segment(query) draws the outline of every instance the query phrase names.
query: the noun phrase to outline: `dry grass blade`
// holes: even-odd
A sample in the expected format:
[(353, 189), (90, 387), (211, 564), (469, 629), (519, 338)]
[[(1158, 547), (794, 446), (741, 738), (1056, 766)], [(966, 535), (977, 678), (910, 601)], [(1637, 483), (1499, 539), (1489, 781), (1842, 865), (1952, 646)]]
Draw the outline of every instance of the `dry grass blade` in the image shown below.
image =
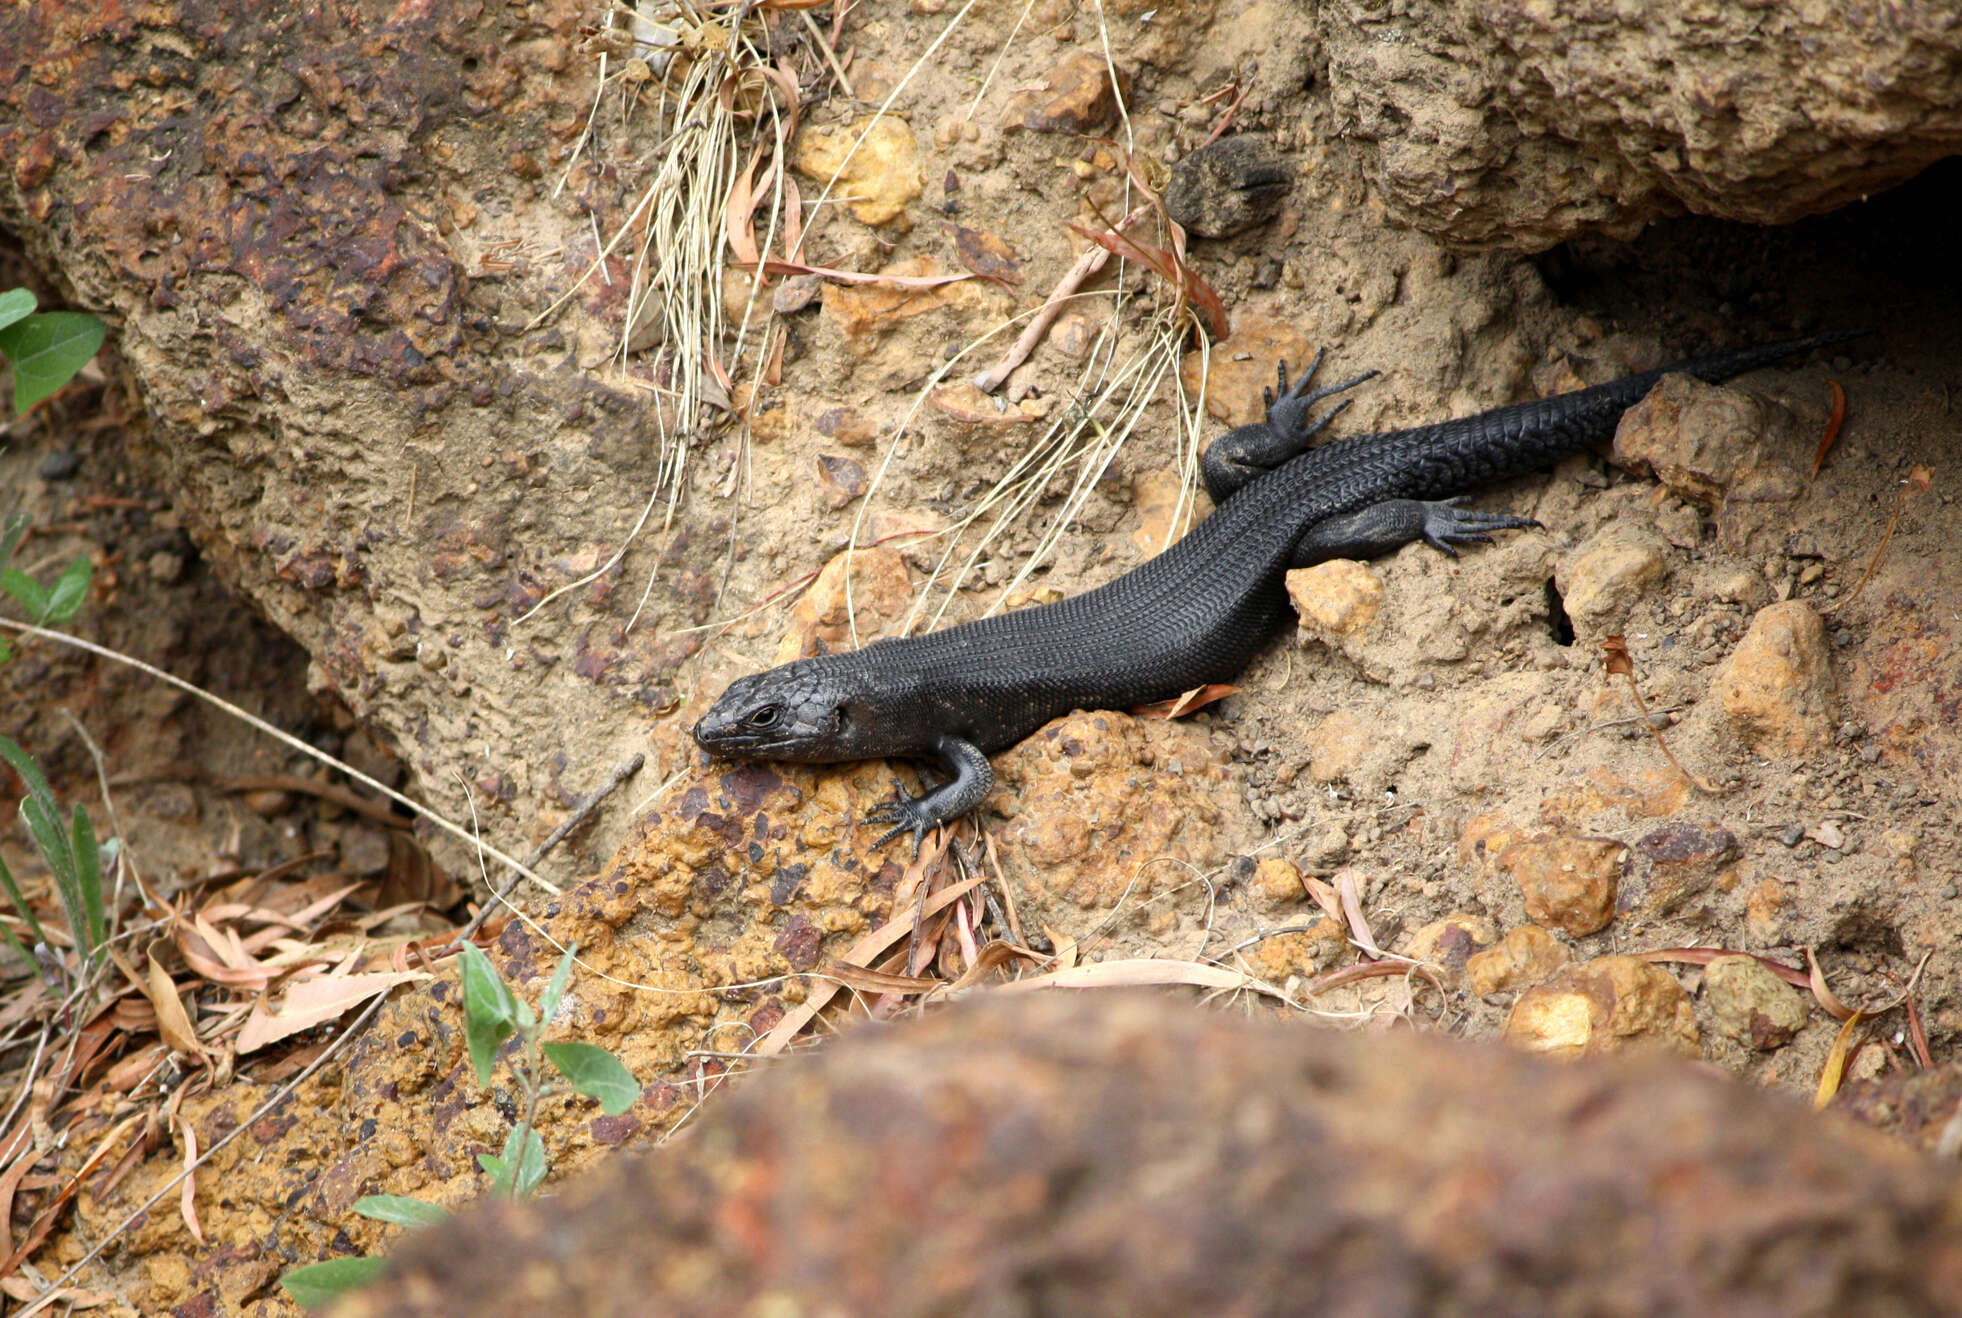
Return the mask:
[(1828, 380), (1831, 399), (1828, 419), (1808, 475), (1808, 480), (1816, 478), (1839, 435), (1845, 416), (1845, 392), (1836, 380)]
[(1659, 963), (1673, 962), (1686, 964), (1707, 965), (1721, 957), (1746, 956), (1756, 961), (1788, 984), (1800, 988), (1810, 988), (1813, 982), (1807, 971), (1788, 966), (1772, 958), (1723, 948), (1679, 947), (1636, 953), (1637, 960)]
[(1843, 1078), (1849, 1048), (1854, 1031), (1865, 1018), (1863, 1013), (1854, 1010), (1846, 1016), (1823, 1066), (1813, 1102), (1814, 1109), (1819, 1110), (1828, 1106), (1836, 1094)]
[(840, 283), (898, 288), (927, 289), (984, 277), (971, 271), (927, 276), (911, 276), (855, 272), (792, 261), (771, 259), (762, 263), (765, 273), (784, 275), (814, 275)]

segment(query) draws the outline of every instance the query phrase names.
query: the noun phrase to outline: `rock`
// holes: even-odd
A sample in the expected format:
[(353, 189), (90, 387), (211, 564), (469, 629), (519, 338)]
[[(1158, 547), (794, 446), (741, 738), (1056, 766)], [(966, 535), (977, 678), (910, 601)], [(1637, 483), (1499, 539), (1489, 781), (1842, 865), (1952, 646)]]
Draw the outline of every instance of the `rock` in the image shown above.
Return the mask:
[(1723, 710), (1758, 755), (1795, 756), (1812, 753), (1831, 743), (1835, 702), (1835, 687), (1824, 624), (1818, 614), (1804, 601), (1791, 600), (1758, 610), (1743, 638), (1713, 679), (1712, 687)]
[(1719, 957), (1708, 964), (1703, 973), (1702, 993), (1713, 1031), (1740, 1044), (1761, 1051), (1771, 1051), (1787, 1044), (1808, 1021), (1808, 1010), (1800, 994), (1754, 957), (1738, 955)]
[(1662, 1047), (1689, 1056), (1699, 1055), (1699, 1036), (1689, 996), (1666, 970), (1632, 956), (1612, 955), (1569, 968), (1524, 993), (1515, 1004), (1504, 1028), (1505, 1039), (1528, 1050), (1569, 1058), (1644, 1046)]
[(1625, 865), (1628, 848), (1613, 839), (1540, 834), (1508, 845), (1498, 857), (1498, 866), (1512, 875), (1524, 896), (1526, 914), (1532, 921), (1578, 937), (1598, 932), (1614, 918), (1620, 876)]
[(839, 405), (820, 412), (815, 422), (818, 433), (835, 440), (839, 444), (850, 447), (869, 447), (878, 437), (879, 429), (876, 424), (862, 415), (857, 409)]
[(829, 183), (834, 198), (848, 198), (852, 215), (861, 222), (876, 227), (907, 220), (900, 228), (911, 228), (908, 207), (922, 192), (919, 151), (913, 131), (903, 119), (889, 115), (865, 116), (849, 124), (809, 124), (799, 133), (794, 148), (794, 168), (821, 185)]
[(1270, 983), (1282, 984), (1292, 975), (1309, 976), (1328, 970), (1348, 947), (1347, 929), (1325, 915), (1316, 919), (1307, 930), (1280, 934), (1264, 938), (1240, 953), (1254, 974)]
[(1643, 526), (1616, 522), (1591, 535), (1561, 560), (1556, 569), (1556, 584), (1561, 593), (1562, 604), (1580, 634), (1591, 638), (1614, 632), (1625, 625), (1630, 611), (1662, 582), (1666, 574), (1668, 544)]
[[(829, 560), (791, 610), (789, 626), (772, 661), (779, 664), (818, 653), (818, 642), (835, 651), (849, 651), (891, 632), (910, 610), (913, 590), (904, 559), (897, 550), (881, 546), (840, 553)], [(848, 600), (846, 572), (851, 572)]]
[(1340, 708), (1329, 714), (1307, 737), (1310, 776), (1318, 783), (1352, 780), (1360, 775), (1371, 751), (1381, 746), (1376, 737), (1381, 730), (1360, 714), (1347, 708)]
[(1285, 581), (1289, 598), (1304, 630), (1323, 639), (1352, 635), (1365, 629), (1378, 618), (1384, 598), (1384, 586), (1374, 571), (1365, 564), (1351, 560), (1336, 559), (1286, 573)]
[(1638, 7), (1494, 6), (1463, 0), (1411, 8), (1345, 0), (1315, 10), (1325, 44), (1331, 97), (1342, 136), (1366, 144), (1365, 168), (1394, 217), (1454, 243), (1540, 251), (1591, 230), (1629, 238), (1652, 220), (1688, 212), (1756, 224), (1778, 225), (1864, 199), (1953, 154), (1962, 133), (1962, 31), (1946, 6), (1928, 6), (1875, 22), (1820, 0), (1764, 11), (1738, 6), (1677, 6), (1662, 14)]
[(1778, 945), (1786, 942), (1787, 924), (1791, 914), (1791, 895), (1785, 883), (1775, 878), (1767, 878), (1753, 885), (1746, 894), (1746, 929), (1754, 944), (1761, 947)]
[(841, 455), (819, 454), (816, 460), (816, 471), (823, 502), (834, 510), (841, 509), (864, 494), (866, 487), (866, 477), (862, 464)]
[(1081, 49), (1066, 56), (1049, 75), (1039, 90), (1018, 92), (1009, 98), (1000, 118), (1004, 127), (1080, 135), (1096, 133), (1115, 117), (1120, 99), (1128, 91), (1128, 77), (1120, 70), (1113, 86), (1111, 70), (1101, 53)]
[(1272, 911), (1298, 905), (1307, 898), (1300, 869), (1288, 860), (1278, 857), (1267, 857), (1257, 864), (1247, 885), (1257, 904), (1264, 910)]
[(1637, 909), (1650, 918), (1663, 918), (1677, 913), (1686, 905), (1709, 889), (1738, 856), (1740, 849), (1736, 836), (1712, 821), (1675, 821), (1638, 839), (1633, 849), (1644, 863), (1634, 882), (1624, 884), (1618, 903), (1624, 909)]
[(1939, 1063), (1933, 1070), (1894, 1070), (1879, 1078), (1853, 1081), (1842, 1086), (1831, 1108), (1867, 1125), (1884, 1131), (1942, 1160), (1952, 1169), (1962, 1152), (1962, 1064), (1952, 1060)]
[(1468, 959), (1498, 941), (1497, 929), (1490, 920), (1474, 914), (1455, 912), (1420, 928), (1396, 950), (1402, 955), (1438, 968), (1447, 986), (1455, 987), (1464, 981)]
[(341, 1303), (333, 1318), (527, 1318), (550, 1311), (596, 1318), (789, 1313), (879, 1315), (1051, 1313), (1097, 1317), (1210, 1312), (1224, 1295), (1251, 1318), (1298, 1314), (1829, 1314), (1853, 1318), (1948, 1312), (1962, 1284), (1962, 1237), (1952, 1175), (1877, 1135), (1664, 1057), (1618, 1058), (1570, 1065), (1403, 1032), (1353, 1034), (1198, 1010), (1156, 997), (1086, 993), (976, 1002), (890, 1026), (854, 1029), (834, 1045), (760, 1069), (734, 1094), (703, 1109), (691, 1138), (611, 1163), (549, 1198), (479, 1203), (455, 1220), (402, 1238), (383, 1279)]
[(74, 449), (55, 447), (47, 450), (37, 467), (36, 473), (41, 479), (51, 482), (70, 481), (79, 471), (83, 462), (80, 453)]
[(1571, 962), (1571, 951), (1538, 925), (1527, 924), (1513, 929), (1495, 944), (1468, 957), (1465, 964), (1465, 978), (1472, 992), (1480, 997), (1506, 992), (1515, 992), (1540, 984)]
[[(1109, 711), (1077, 712), (1055, 720), (995, 760), (999, 787), (982, 808), (996, 810), (1009, 821), (999, 831), (1003, 866), (1036, 897), (1021, 912), (1025, 929), (1036, 919), (1063, 930), (1078, 925), (1081, 910), (1108, 911), (1122, 903), (1134, 912), (1155, 893), (1185, 881), (1192, 870), (1206, 871), (1253, 845), (1251, 824), (1238, 807), (1239, 782), (1227, 753), (1196, 723), (1137, 718)], [(1156, 921), (1171, 917), (1165, 903), (1157, 903), (1146, 918)]]
[(1154, 555), (1168, 548), (1184, 535), (1192, 523), (1195, 510), (1187, 498), (1185, 485), (1177, 472), (1160, 467), (1138, 472), (1132, 480), (1133, 507), (1141, 523), (1130, 535), (1131, 542), (1146, 555)]
[[(900, 321), (949, 306), (960, 300), (959, 283), (923, 287), (892, 284), (827, 284), (823, 290), (822, 315), (835, 326), (855, 351), (866, 351), (877, 334), (895, 326)], [(945, 272), (928, 257), (899, 260), (879, 273), (902, 277), (935, 277)]]
[(1733, 486), (1763, 462), (1764, 438), (1772, 423), (1769, 404), (1741, 389), (1703, 383), (1687, 375), (1670, 374), (1622, 416), (1614, 439), (1614, 462), (1642, 474), (1655, 476), (1677, 494), (1708, 509), (1721, 502)]
[(1271, 220), (1280, 210), (1293, 183), (1293, 171), (1268, 140), (1256, 135), (1234, 135), (1206, 145), (1184, 157), (1174, 167), (1163, 197), (1169, 215), (1192, 235), (1207, 238), (1228, 238)]

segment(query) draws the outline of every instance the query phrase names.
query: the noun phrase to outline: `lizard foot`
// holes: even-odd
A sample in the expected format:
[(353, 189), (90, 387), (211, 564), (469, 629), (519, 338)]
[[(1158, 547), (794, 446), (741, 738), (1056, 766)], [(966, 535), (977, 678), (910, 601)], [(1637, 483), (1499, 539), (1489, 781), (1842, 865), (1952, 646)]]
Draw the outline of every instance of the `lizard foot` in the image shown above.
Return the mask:
[(1541, 527), (1541, 523), (1534, 519), (1508, 514), (1487, 513), (1463, 508), (1465, 495), (1446, 500), (1423, 503), (1422, 537), (1429, 545), (1451, 557), (1459, 557), (1455, 545), (1471, 543), (1492, 543), (1491, 531)]
[(865, 817), (868, 822), (894, 824), (872, 844), (872, 850), (877, 850), (898, 835), (910, 831), (914, 838), (914, 856), (918, 856), (927, 833), (942, 822), (924, 802), (926, 798), (909, 796), (901, 789), (894, 800), (879, 804), (866, 812)]
[(1270, 430), (1299, 446), (1328, 425), (1353, 400), (1345, 400), (1311, 423), (1308, 414), (1316, 402), (1352, 388), (1378, 375), (1377, 371), (1366, 372), (1350, 380), (1303, 393), (1316, 374), (1325, 355), (1324, 351), (1318, 351), (1313, 361), (1290, 385), (1285, 360), (1278, 364), (1279, 391), (1263, 389), (1265, 412)]

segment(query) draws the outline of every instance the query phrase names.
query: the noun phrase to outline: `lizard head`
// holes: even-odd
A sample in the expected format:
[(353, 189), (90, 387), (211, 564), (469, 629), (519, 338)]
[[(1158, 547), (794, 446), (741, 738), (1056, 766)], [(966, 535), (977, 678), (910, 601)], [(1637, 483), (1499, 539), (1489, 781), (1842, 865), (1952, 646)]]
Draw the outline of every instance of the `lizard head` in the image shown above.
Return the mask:
[(840, 683), (824, 672), (823, 660), (802, 660), (735, 680), (691, 731), (696, 742), (708, 752), (729, 757), (824, 762), (856, 758), (847, 733), (846, 694)]

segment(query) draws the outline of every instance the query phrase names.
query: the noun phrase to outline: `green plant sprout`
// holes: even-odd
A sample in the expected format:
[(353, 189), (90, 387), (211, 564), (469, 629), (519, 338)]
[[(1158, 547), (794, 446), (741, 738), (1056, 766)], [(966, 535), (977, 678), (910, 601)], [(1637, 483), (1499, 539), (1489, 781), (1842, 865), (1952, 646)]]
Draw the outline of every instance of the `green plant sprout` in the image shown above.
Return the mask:
[(77, 312), (37, 312), (35, 295), (22, 287), (0, 292), (0, 352), (13, 366), (15, 413), (20, 415), (67, 384), (99, 350), (107, 334), (104, 324), (94, 316)]
[[(518, 1200), (534, 1192), (549, 1171), (544, 1144), (534, 1125), (539, 1102), (564, 1091), (550, 1076), (554, 1070), (570, 1090), (598, 1100), (606, 1115), (621, 1115), (639, 1098), (640, 1088), (623, 1064), (608, 1050), (581, 1042), (544, 1043), (542, 1033), (562, 1002), (576, 956), (576, 947), (567, 949), (535, 1008), (515, 996), (482, 950), (466, 942), (460, 956), (466, 1047), (480, 1086), (490, 1088), (500, 1048), (515, 1035), (520, 1043), (505, 1060), (523, 1097), (522, 1112), (498, 1154), (478, 1153), (478, 1165), (490, 1176), (492, 1195)], [(387, 1265), (381, 1256), (354, 1256), (302, 1266), (285, 1273), (280, 1282), (291, 1298), (309, 1310), (321, 1309), (345, 1293), (371, 1282)], [(442, 1222), (450, 1216), (444, 1208), (411, 1196), (367, 1195), (353, 1203), (354, 1211), (370, 1219), (414, 1229)]]

